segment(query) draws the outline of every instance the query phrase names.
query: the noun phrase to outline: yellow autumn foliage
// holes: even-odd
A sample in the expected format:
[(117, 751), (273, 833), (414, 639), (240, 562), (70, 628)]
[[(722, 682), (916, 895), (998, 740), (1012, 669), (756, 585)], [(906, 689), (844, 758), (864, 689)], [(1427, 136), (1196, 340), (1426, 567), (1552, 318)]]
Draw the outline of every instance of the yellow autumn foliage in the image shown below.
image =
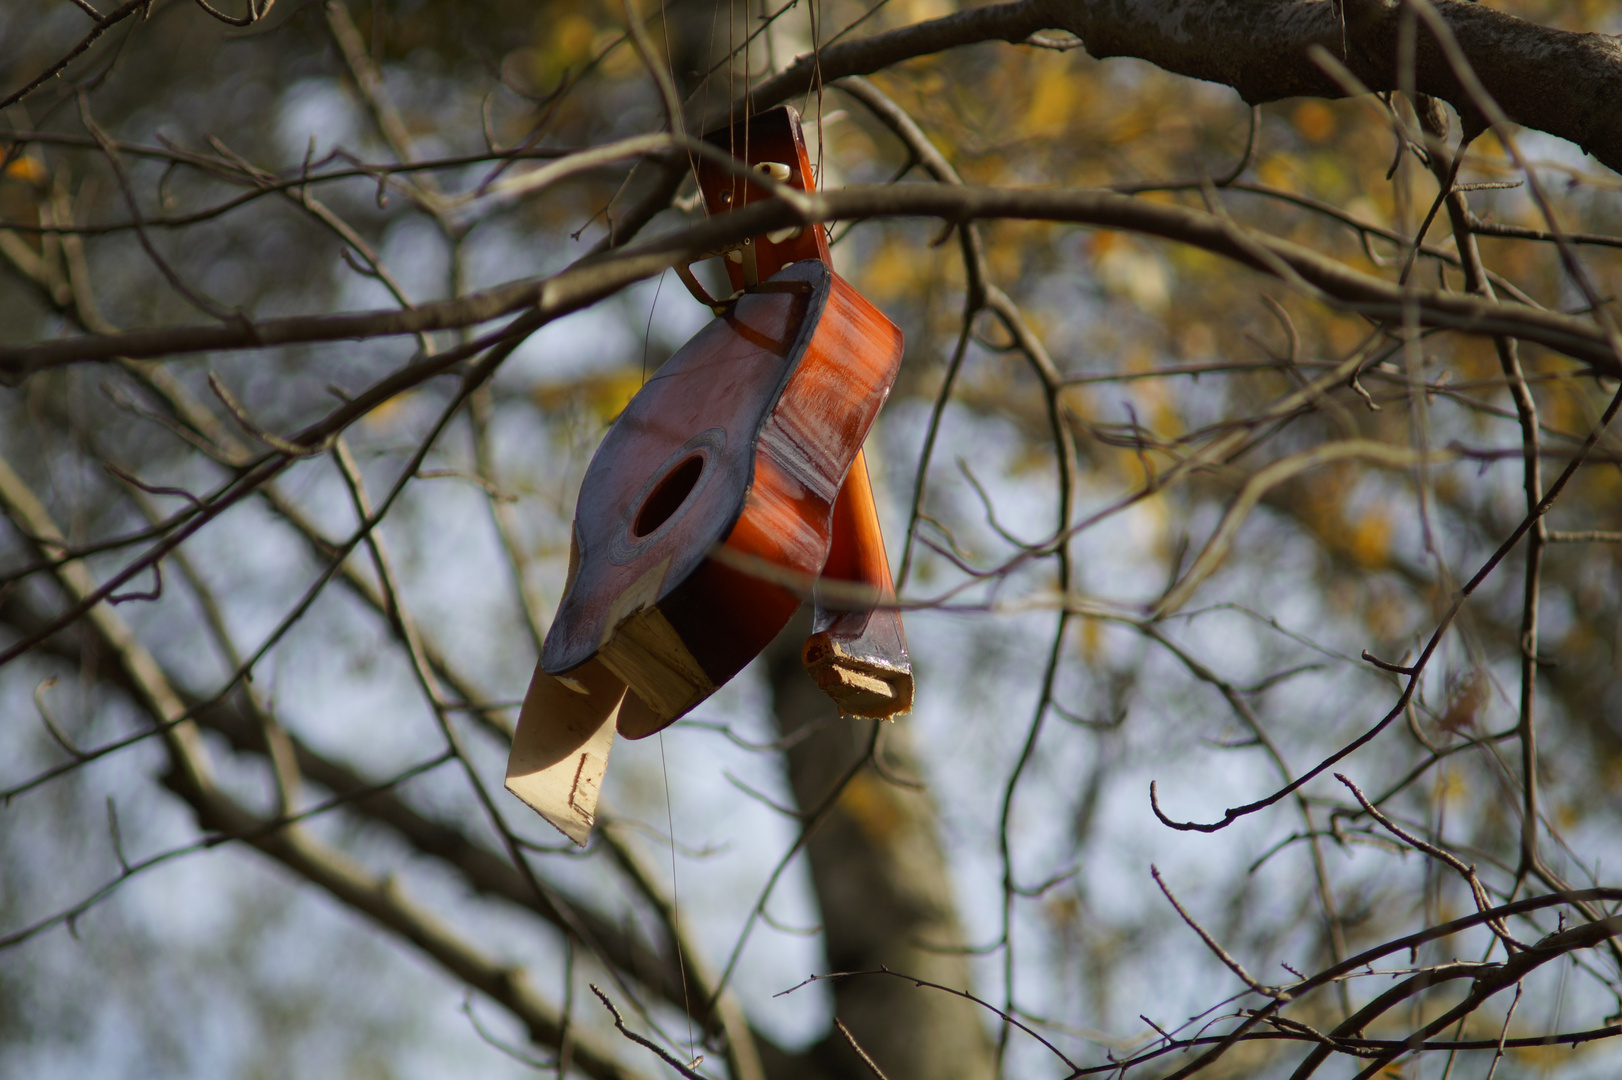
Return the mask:
[(1021, 124), (1021, 130), (1027, 137), (1050, 137), (1062, 133), (1072, 120), (1076, 97), (1076, 82), (1058, 56), (1045, 62), (1036, 65), (1037, 71), (1030, 93), (1030, 104)]
[[(7, 165), (3, 174), (3, 178), (41, 185), (47, 181), (49, 174), (43, 163), (31, 155), (18, 156)], [(0, 145), (0, 158), (4, 157), (8, 149)]]
[(1291, 115), (1291, 120), (1294, 127), (1304, 138), (1313, 143), (1323, 143), (1335, 134), (1338, 124), (1334, 111), (1328, 104), (1318, 99), (1305, 99), (1296, 105)]
[(542, 411), (553, 412), (571, 406), (582, 408), (595, 420), (606, 423), (619, 415), (646, 380), (640, 367), (627, 365), (565, 382), (540, 384), (531, 390), (531, 398)]
[(1346, 551), (1357, 564), (1368, 569), (1377, 569), (1386, 565), (1389, 560), (1392, 527), (1390, 519), (1378, 512), (1370, 512), (1362, 516), (1347, 534), (1344, 543)]
[(901, 824), (902, 812), (896, 801), (894, 789), (880, 777), (865, 771), (852, 778), (839, 797), (838, 807), (852, 819), (871, 842), (878, 846), (885, 846)]

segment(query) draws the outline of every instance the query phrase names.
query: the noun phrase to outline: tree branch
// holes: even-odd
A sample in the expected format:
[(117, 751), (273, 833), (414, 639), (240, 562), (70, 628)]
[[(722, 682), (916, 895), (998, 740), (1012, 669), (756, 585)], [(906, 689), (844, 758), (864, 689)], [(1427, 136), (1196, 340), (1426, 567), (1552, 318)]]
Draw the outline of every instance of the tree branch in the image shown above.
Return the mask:
[[(1247, 229), (1223, 216), (1093, 189), (1014, 189), (919, 183), (853, 186), (837, 192), (799, 196), (795, 203), (764, 201), (630, 249), (588, 259), (547, 279), (513, 283), (455, 300), (422, 304), (414, 310), (384, 310), (266, 320), (256, 323), (181, 326), (68, 338), (17, 346), (0, 346), (0, 382), (19, 383), (32, 372), (60, 365), (118, 357), (149, 358), (180, 353), (405, 334), (473, 325), (527, 308), (526, 331), (591, 304), (636, 281), (655, 276), (679, 260), (772, 229), (809, 222), (887, 217), (935, 217), (955, 222), (997, 218), (1067, 222), (1133, 231), (1201, 248), (1293, 284), (1323, 302), (1378, 320), (1400, 322), (1405, 305), (1417, 306), (1419, 324), (1487, 336), (1504, 335), (1532, 341), (1586, 363), (1599, 375), (1622, 378), (1622, 364), (1597, 326), (1580, 317), (1439, 290), (1404, 287), (1364, 273), (1303, 246)], [(452, 350), (410, 365), (297, 437), (300, 443), (337, 430), (384, 399), (445, 369), (462, 356)]]
[[(296, 827), (270, 830), (215, 784), (197, 726), (184, 720), (163, 732), (175, 767), (164, 782), (193, 806), (202, 828), (245, 835), (247, 842), (398, 936), (415, 944), (454, 976), (500, 1003), (522, 1021), (538, 1043), (556, 1046), (562, 1041), (562, 1022), (555, 1009), (539, 997), (523, 971), (488, 956), (432, 914), (406, 898), (389, 876), (373, 876), (343, 853)], [(160, 726), (185, 715), (185, 705), (154, 658), (131, 629), (106, 603), (91, 608), (86, 622), (104, 652), (118, 664), (123, 679), (153, 721)], [(0, 509), (30, 536), (41, 538), (47, 547), (61, 544), (62, 535), (38, 498), (0, 458)], [(640, 1080), (640, 1075), (622, 1065), (586, 1032), (573, 1031), (574, 1055), (580, 1069), (598, 1080)], [(56, 579), (71, 598), (82, 601), (98, 592), (89, 571), (78, 561), (57, 566)]]
[[(1347, 0), (1344, 29), (1331, 0), (1284, 0), (1263, 4), (1238, 0), (1020, 0), (961, 12), (820, 50), (749, 91), (749, 105), (757, 110), (807, 92), (817, 66), (824, 82), (873, 73), (914, 58), (991, 40), (1020, 44), (1041, 30), (1064, 29), (1076, 35), (1094, 58), (1135, 57), (1180, 75), (1230, 86), (1252, 105), (1297, 96), (1342, 98), (1346, 92), (1307, 56), (1313, 44), (1329, 50), (1372, 91), (1400, 90), (1396, 61), (1399, 4), (1386, 0)], [(1513, 121), (1572, 141), (1612, 169), (1622, 169), (1622, 115), (1612, 105), (1622, 72), (1622, 48), (1608, 35), (1551, 29), (1475, 3), (1439, 0), (1436, 4), (1486, 88)], [(1422, 33), (1417, 44), (1412, 90), (1445, 100), (1467, 117), (1477, 111), (1433, 39)]]

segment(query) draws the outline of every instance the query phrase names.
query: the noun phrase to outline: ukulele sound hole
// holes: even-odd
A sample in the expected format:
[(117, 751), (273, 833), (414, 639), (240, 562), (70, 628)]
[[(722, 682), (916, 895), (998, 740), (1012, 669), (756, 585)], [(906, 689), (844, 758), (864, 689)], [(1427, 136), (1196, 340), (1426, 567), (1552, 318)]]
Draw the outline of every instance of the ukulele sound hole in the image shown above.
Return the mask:
[(658, 483), (649, 495), (635, 518), (632, 528), (633, 538), (640, 539), (654, 532), (674, 515), (694, 489), (703, 471), (704, 459), (700, 454), (684, 460)]

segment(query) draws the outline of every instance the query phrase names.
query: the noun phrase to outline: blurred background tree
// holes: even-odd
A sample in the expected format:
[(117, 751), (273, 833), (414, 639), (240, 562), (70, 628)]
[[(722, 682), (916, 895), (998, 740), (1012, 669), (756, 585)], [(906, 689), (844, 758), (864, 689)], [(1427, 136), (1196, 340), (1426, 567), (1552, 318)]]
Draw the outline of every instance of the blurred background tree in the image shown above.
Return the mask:
[[(1615, 3), (1372, 1), (959, 5), (949, 0), (363, 3), (3, 2), (0, 7), (0, 951), (0, 1073), (21, 1076), (697, 1075), (745, 1080), (879, 1076), (1615, 1076), (1622, 763), (1622, 443), (1615, 434), (1622, 60)], [(740, 228), (703, 220), (679, 137), (784, 102), (802, 111), (838, 267), (907, 333), (903, 372), (868, 447), (919, 676), (917, 712), (890, 726), (838, 717), (798, 665), (795, 630), (689, 720), (616, 752), (594, 841), (579, 853), (500, 789), (510, 727), (563, 581), (574, 493), (605, 426), (708, 315), (666, 270)]]

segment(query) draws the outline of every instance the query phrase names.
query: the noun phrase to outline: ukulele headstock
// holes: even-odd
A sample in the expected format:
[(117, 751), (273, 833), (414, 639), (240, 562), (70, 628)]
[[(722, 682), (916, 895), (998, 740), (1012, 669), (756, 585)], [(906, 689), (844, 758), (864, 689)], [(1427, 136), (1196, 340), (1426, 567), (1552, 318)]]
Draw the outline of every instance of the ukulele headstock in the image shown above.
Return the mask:
[[(757, 115), (732, 126), (708, 133), (704, 140), (748, 165), (748, 172), (800, 191), (817, 190), (798, 112), (787, 105)], [(693, 275), (689, 266), (678, 264), (677, 273), (692, 294), (718, 314), (745, 289), (753, 289), (791, 263), (809, 259), (830, 263), (826, 233), (821, 223), (803, 227), (792, 227), (748, 238), (721, 252), (733, 294), (724, 302), (711, 298)], [(769, 186), (702, 158), (695, 169), (707, 212), (717, 216), (774, 196)]]

